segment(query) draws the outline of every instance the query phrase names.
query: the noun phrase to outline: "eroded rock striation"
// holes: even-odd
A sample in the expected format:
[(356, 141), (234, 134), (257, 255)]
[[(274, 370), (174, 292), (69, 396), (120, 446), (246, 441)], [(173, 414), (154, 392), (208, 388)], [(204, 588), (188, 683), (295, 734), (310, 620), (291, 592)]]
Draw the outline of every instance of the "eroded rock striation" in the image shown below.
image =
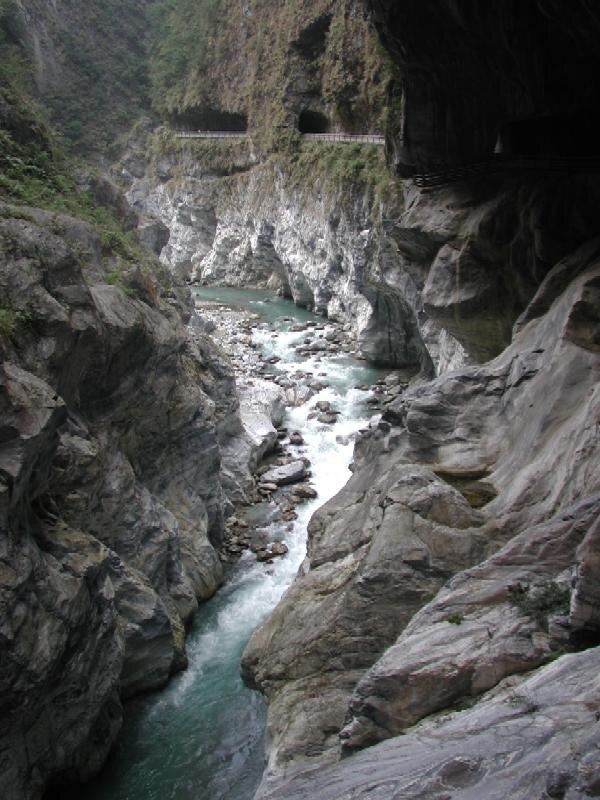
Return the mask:
[(294, 781), (266, 795), (270, 800), (339, 800), (342, 796), (360, 800), (386, 800), (398, 797), (417, 800), (446, 797), (461, 800), (508, 797), (523, 800), (533, 797), (565, 798), (576, 800), (596, 796), (599, 789), (598, 722), (596, 710), (599, 701), (598, 672), (599, 652), (597, 648), (587, 652), (562, 657), (545, 669), (523, 681), (506, 681), (493, 693), (471, 710), (449, 714), (416, 727), (406, 734), (370, 748), (340, 764)]
[[(417, 231), (409, 230), (400, 244), (391, 221), (401, 213), (392, 198), (381, 204), (369, 186), (358, 184), (353, 190), (343, 191), (309, 168), (307, 174), (293, 174), (293, 164), (257, 161), (244, 143), (227, 152), (226, 167), (207, 151), (183, 144), (163, 143), (163, 152), (150, 163), (146, 158), (148, 130), (141, 126), (132, 138), (117, 175), (126, 186), (130, 203), (142, 217), (158, 219), (170, 232), (169, 242), (162, 251), (162, 261), (175, 274), (207, 284), (272, 288), (293, 299), (295, 303), (351, 326), (358, 351), (375, 363), (403, 368), (428, 375), (465, 362), (466, 352), (450, 332), (444, 331), (424, 310), (424, 292), (428, 268), (441, 239), (451, 241), (463, 234), (459, 232), (468, 213), (456, 214), (446, 234), (422, 227), (426, 212), (420, 217)], [(403, 269), (402, 248), (424, 260), (411, 270)], [(336, 157), (344, 159), (343, 148)]]
[(0, 214), (0, 284), (3, 301), (0, 464), (1, 669), (0, 784), (3, 798), (39, 797), (49, 776), (84, 779), (99, 769), (121, 724), (121, 697), (163, 685), (173, 671), (185, 666), (184, 626), (201, 601), (213, 594), (223, 577), (215, 547), (221, 536), (226, 499), (221, 486), (219, 436), (240, 425), (233, 369), (207, 334), (185, 328), (191, 314), (186, 291), (178, 290), (161, 270), (124, 265), (92, 226), (74, 218), (28, 208), (3, 205)]
[(576, 332), (587, 315), (579, 310), (600, 275), (595, 246), (578, 254), (588, 263), (543, 316), (529, 321), (504, 353), (486, 366), (467, 368), (409, 390), (386, 411), (390, 423), (363, 438), (356, 450), (356, 472), (343, 491), (316, 514), (309, 528), (309, 571), (295, 582), (269, 620), (254, 635), (243, 658), (244, 675), (269, 695), (270, 770), (278, 778), (316, 760), (337, 758), (340, 733), (347, 752), (403, 732), (420, 719), (467, 696), (476, 696), (511, 674), (532, 669), (595, 629), (589, 599), (578, 606), (575, 599), (591, 590), (577, 587), (594, 571), (593, 541), (599, 512), (600, 467), (596, 445), (600, 364), (592, 330), (584, 342)]

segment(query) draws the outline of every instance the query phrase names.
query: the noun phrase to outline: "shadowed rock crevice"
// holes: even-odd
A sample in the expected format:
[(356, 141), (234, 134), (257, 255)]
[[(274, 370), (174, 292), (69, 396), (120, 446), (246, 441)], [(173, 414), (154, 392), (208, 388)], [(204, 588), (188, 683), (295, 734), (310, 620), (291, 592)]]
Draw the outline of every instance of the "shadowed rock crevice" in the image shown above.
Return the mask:
[(332, 14), (326, 13), (313, 20), (307, 27), (303, 28), (297, 37), (292, 41), (291, 46), (294, 49), (304, 58), (308, 60), (313, 60), (323, 53), (326, 45), (326, 41), (332, 21)]

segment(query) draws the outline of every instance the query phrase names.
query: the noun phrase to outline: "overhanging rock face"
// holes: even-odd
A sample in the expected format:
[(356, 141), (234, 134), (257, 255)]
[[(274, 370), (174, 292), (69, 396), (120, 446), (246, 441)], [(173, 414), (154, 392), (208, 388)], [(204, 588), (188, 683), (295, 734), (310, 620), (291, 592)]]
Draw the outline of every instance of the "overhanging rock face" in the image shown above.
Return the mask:
[(430, 169), (488, 159), (499, 144), (513, 154), (588, 154), (594, 146), (598, 157), (598, 112), (600, 96), (600, 54), (597, 43), (600, 27), (600, 16), (595, 4), (554, 0), (522, 3), (517, 0), (485, 5), (454, 0), (369, 0), (382, 40), (402, 70), (404, 91), (401, 121), (397, 119), (396, 156), (401, 165)]

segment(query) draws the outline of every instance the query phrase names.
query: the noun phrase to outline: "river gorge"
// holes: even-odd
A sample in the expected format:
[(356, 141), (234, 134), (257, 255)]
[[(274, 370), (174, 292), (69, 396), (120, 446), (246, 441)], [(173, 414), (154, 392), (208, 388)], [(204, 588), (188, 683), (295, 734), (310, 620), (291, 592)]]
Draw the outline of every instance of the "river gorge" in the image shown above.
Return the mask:
[[(268, 292), (225, 289), (199, 289), (194, 292), (198, 313), (203, 316), (203, 299), (211, 301), (206, 308), (217, 326), (213, 334), (221, 342), (235, 334), (245, 310), (252, 312), (253, 340), (266, 365), (274, 357), (279, 360), (269, 368), (282, 377), (302, 371), (308, 382), (318, 374), (325, 386), (296, 407), (288, 407), (280, 424), (302, 435), (304, 444), (293, 448), (295, 457), (307, 458), (310, 463), (310, 484), (318, 489), (318, 496), (297, 507), (297, 520), (282, 523), (279, 510), (273, 499), (237, 510), (242, 520), (246, 511), (257, 541), (284, 540), (289, 549), (285, 556), (260, 564), (250, 549), (228, 569), (224, 587), (208, 602), (189, 633), (187, 646), (189, 667), (160, 693), (129, 702), (124, 725), (104, 772), (85, 791), (92, 800), (163, 800), (251, 800), (261, 779), (264, 763), (265, 704), (260, 694), (245, 687), (240, 676), (240, 659), (251, 633), (273, 609), (305, 560), (308, 522), (315, 509), (336, 494), (348, 479), (355, 433), (370, 422), (376, 425), (380, 415), (374, 416), (367, 401), (375, 396), (369, 388), (385, 374), (342, 352), (317, 352), (312, 358), (295, 351), (311, 329), (323, 340), (336, 329), (320, 318)], [(244, 362), (237, 346), (239, 375), (259, 393), (264, 379), (256, 378), (256, 360)], [(318, 422), (315, 404), (326, 402), (341, 413), (335, 423)], [(223, 325), (226, 302), (233, 304), (234, 321)]]
[(589, 0), (510, 0), (486, 5), (458, 0), (0, 0), (0, 798), (13, 800), (267, 800), (587, 800), (600, 794), (600, 415), (600, 15)]

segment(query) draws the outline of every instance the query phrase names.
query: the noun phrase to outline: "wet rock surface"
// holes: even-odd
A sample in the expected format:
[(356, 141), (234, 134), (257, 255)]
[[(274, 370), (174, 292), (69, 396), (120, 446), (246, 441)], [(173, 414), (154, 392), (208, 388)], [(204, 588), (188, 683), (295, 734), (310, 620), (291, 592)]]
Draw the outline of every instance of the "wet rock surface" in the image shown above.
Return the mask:
[[(314, 393), (326, 387), (325, 372), (318, 373), (320, 380), (315, 379), (315, 369), (280, 369), (280, 357), (264, 356), (254, 334), (262, 341), (275, 342), (281, 334), (279, 327), (265, 321), (259, 315), (225, 303), (200, 297), (196, 298), (197, 318), (196, 327), (218, 329), (220, 344), (231, 360), (240, 395), (240, 416), (244, 433), (236, 432), (230, 448), (227, 437), (222, 437), (224, 488), (237, 504), (235, 514), (226, 520), (224, 536), (219, 555), (223, 564), (234, 564), (248, 549), (254, 553), (258, 561), (269, 564), (274, 557), (285, 555), (287, 548), (285, 542), (268, 541), (268, 526), (277, 523), (285, 530), (290, 531), (293, 523), (298, 517), (296, 507), (318, 497), (318, 490), (311, 482), (310, 460), (305, 456), (306, 443), (300, 430), (291, 431), (281, 424), (283, 403), (292, 408), (309, 403)], [(254, 449), (245, 472), (244, 492), (231, 492), (231, 474), (240, 474), (240, 455), (249, 432), (244, 411), (247, 398), (255, 398), (263, 413), (262, 445)], [(314, 329), (326, 341), (337, 340), (336, 356), (353, 354), (353, 344), (339, 327), (329, 322), (322, 324), (310, 320), (303, 323), (295, 323), (285, 326), (292, 334)], [(340, 420), (339, 412), (333, 410), (331, 401), (317, 400), (307, 418), (331, 426)], [(367, 392), (379, 391), (377, 403), (391, 403), (396, 393), (387, 394), (383, 387), (396, 385), (396, 379), (389, 376), (373, 385), (364, 385)], [(329, 412), (331, 419), (319, 419), (324, 412)], [(353, 437), (348, 436), (344, 443), (351, 441)], [(235, 487), (243, 486), (240, 480)]]

